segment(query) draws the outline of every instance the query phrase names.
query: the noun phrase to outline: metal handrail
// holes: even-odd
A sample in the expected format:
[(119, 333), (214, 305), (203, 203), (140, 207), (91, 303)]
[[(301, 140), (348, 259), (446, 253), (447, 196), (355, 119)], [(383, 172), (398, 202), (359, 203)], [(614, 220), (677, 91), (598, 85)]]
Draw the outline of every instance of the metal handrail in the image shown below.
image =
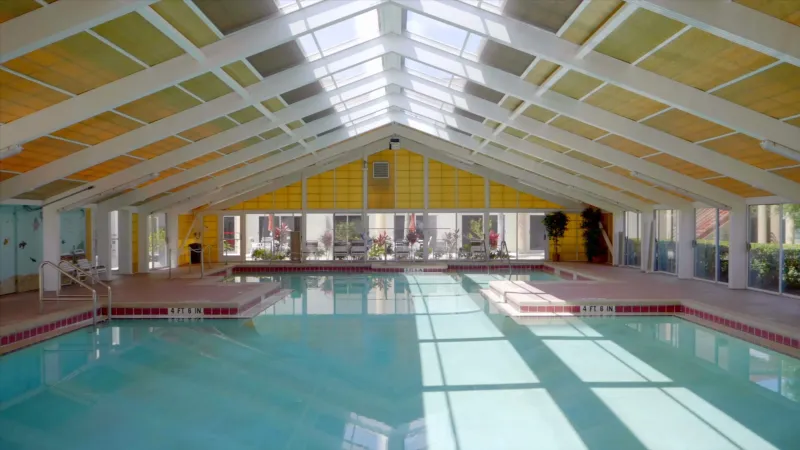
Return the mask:
[(500, 250), (501, 254), (504, 250), (505, 252), (506, 258), (508, 266), (509, 272), (509, 277), (511, 277), (512, 273), (510, 254), (505, 240), (503, 240), (502, 242), (501, 240)]
[(107, 306), (108, 309), (107, 316), (110, 322), (111, 318), (112, 296), (112, 288), (107, 284), (94, 275), (82, 269), (77, 265), (68, 261), (61, 261), (67, 264), (73, 268), (79, 273), (83, 275), (91, 278), (93, 285), (98, 284), (106, 288), (107, 290), (108, 305)]
[[(97, 320), (97, 291), (93, 288), (69, 273), (51, 261), (43, 261), (39, 267), (39, 312), (43, 313), (43, 304), (44, 300), (59, 300), (59, 298), (51, 299), (46, 299), (44, 296), (44, 268), (47, 266), (52, 266), (61, 274), (65, 275), (78, 284), (92, 292), (93, 309), (92, 312), (92, 323), (96, 328)], [(61, 282), (59, 278), (57, 286), (57, 297), (60, 293), (60, 286)]]

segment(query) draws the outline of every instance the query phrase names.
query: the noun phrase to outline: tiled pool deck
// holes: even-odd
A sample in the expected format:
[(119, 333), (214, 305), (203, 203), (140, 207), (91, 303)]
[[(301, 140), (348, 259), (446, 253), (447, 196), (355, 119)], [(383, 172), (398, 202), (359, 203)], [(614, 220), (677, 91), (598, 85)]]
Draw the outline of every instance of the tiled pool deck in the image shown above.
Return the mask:
[[(537, 268), (560, 275), (563, 281), (533, 282), (548, 294), (566, 301), (596, 302), (604, 304), (629, 305), (629, 314), (673, 314), (794, 356), (800, 356), (800, 300), (747, 290), (729, 290), (726, 286), (658, 274), (644, 274), (634, 269), (578, 263), (548, 263), (544, 266), (536, 264)], [(222, 276), (237, 267), (218, 265), (201, 281), (196, 267), (190, 274), (186, 267), (173, 271), (171, 280), (165, 272), (116, 277), (111, 283), (113, 291), (112, 318), (159, 318), (196, 317), (206, 319), (243, 317), (257, 308), (263, 309), (285, 293), (276, 283), (221, 283)], [(38, 312), (38, 293), (29, 293), (0, 296), (0, 354), (91, 324), (91, 303), (83, 301), (46, 302), (43, 314)], [(311, 271), (392, 273), (406, 270), (389, 266), (371, 268), (367, 266), (349, 264), (345, 267), (332, 265), (317, 265), (311, 268), (287, 265), (275, 265), (264, 268), (248, 265), (239, 265), (235, 272), (244, 274), (270, 272), (289, 273)], [(424, 272), (487, 270), (486, 265), (456, 266), (447, 267), (441, 264), (415, 269)], [(663, 304), (681, 304), (680, 309), (674, 309), (634, 310), (634, 305), (658, 305)], [(106, 299), (102, 298), (98, 314), (107, 315)], [(574, 314), (572, 310), (561, 310), (558, 314)], [(496, 272), (503, 275), (505, 269), (498, 266)]]

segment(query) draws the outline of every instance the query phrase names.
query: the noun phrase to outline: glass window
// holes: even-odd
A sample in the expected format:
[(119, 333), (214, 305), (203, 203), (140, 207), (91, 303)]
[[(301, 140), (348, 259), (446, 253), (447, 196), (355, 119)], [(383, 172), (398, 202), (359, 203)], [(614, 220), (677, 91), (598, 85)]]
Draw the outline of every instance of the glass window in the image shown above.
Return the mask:
[(328, 260), (332, 259), (333, 251), (333, 214), (306, 214), (305, 242), (305, 246), (304, 250), (306, 259), (315, 259)]
[(800, 204), (783, 204), (784, 226), (784, 232), (782, 250), (783, 261), (782, 278), (782, 292), (794, 295), (800, 295)]
[(781, 220), (780, 205), (754, 205), (749, 208), (749, 242), (748, 263), (749, 267), (748, 282), (749, 287), (777, 292), (780, 288), (780, 248)]
[(240, 221), (240, 216), (223, 216), (222, 220), (223, 230), (222, 252), (224, 256), (237, 256), (241, 254), (240, 239), (241, 226)]
[(694, 276), (701, 279), (716, 280), (717, 262), (717, 208), (698, 208), (695, 212), (695, 265)]
[(341, 51), (378, 36), (380, 34), (377, 9), (368, 12), (319, 30), (314, 33), (316, 40), (319, 44), (322, 54), (327, 56), (336, 52)]
[(641, 255), (640, 218), (640, 213), (635, 212), (625, 211), (625, 265), (637, 267), (641, 266)]
[(656, 213), (656, 242), (654, 270), (669, 273), (676, 273), (677, 267), (677, 233), (678, 211), (674, 210), (658, 210)]
[(726, 210), (719, 210), (718, 217), (718, 232), (719, 236), (718, 243), (719, 243), (718, 250), (719, 259), (718, 270), (718, 281), (726, 284), (729, 280), (729, 253), (730, 231), (730, 211)]
[(456, 217), (456, 213), (429, 213), (425, 227), (426, 235), (432, 237), (431, 252), (433, 259), (457, 259), (461, 245), (460, 240), (460, 230), (457, 225)]
[(408, 10), (407, 15), (406, 29), (412, 38), (449, 52), (458, 54), (464, 46), (468, 32), (464, 30), (425, 16), (409, 11)]
[(162, 213), (150, 215), (150, 224), (148, 240), (149, 252), (150, 258), (149, 260), (151, 269), (155, 269), (167, 267), (166, 224), (166, 215)]

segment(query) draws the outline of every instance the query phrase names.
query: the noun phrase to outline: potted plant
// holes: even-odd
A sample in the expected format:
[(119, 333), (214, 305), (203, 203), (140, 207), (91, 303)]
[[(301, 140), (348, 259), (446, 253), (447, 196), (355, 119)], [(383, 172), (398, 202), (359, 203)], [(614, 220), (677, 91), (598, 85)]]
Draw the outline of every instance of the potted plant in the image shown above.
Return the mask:
[(545, 227), (549, 239), (553, 241), (555, 252), (553, 256), (553, 261), (560, 261), (559, 244), (559, 239), (564, 237), (569, 220), (566, 214), (560, 211), (546, 214), (542, 222)]
[(603, 241), (601, 224), (602, 218), (602, 210), (592, 207), (587, 207), (581, 213), (581, 226), (583, 236), (585, 252), (589, 261), (595, 263), (604, 263), (607, 259), (607, 250)]

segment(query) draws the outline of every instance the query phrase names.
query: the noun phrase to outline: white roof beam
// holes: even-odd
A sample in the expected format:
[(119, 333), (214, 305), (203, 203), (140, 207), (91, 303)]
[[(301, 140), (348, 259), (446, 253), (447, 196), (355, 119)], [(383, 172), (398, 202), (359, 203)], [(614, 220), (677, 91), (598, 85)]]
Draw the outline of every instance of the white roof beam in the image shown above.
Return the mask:
[(660, 151), (704, 167), (708, 167), (723, 175), (731, 177), (773, 193), (800, 202), (800, 184), (698, 145), (690, 143), (672, 135), (641, 124), (593, 106), (551, 91), (539, 96), (535, 96), (537, 86), (520, 79), (512, 74), (444, 52), (428, 45), (401, 37), (385, 36), (381, 38), (389, 49), (405, 57), (430, 65), (480, 84), (589, 124), (606, 130)]
[[(92, 166), (103, 162), (248, 106), (249, 101), (263, 101), (313, 82), (322, 76), (337, 72), (368, 61), (385, 53), (383, 45), (378, 40), (372, 40), (314, 62), (305, 64), (280, 72), (250, 86), (246, 90), (251, 99), (247, 100), (236, 93), (231, 93), (152, 123), (72, 154), (8, 180), (0, 182), (0, 200), (17, 196), (59, 178), (63, 178)], [(4, 135), (8, 125), (3, 126), (0, 137)]]
[[(108, 0), (89, 2), (82, 0), (62, 0), (0, 24), (0, 64), (1, 64), (86, 30), (154, 3), (157, 0)], [(7, 145), (0, 145), (1, 149)]]
[[(241, 189), (245, 186), (256, 187), (260, 181), (261, 184), (298, 169), (293, 165), (301, 160), (309, 165), (332, 156), (387, 137), (391, 134), (389, 126), (368, 132), (372, 128), (376, 128), (385, 123), (389, 119), (385, 116), (376, 118), (360, 124), (332, 132), (316, 139), (310, 144), (316, 152), (330, 147), (325, 151), (313, 156), (304, 148), (292, 150), (286, 153), (296, 160), (270, 171), (264, 172), (264, 167), (270, 167), (272, 157), (268, 158), (235, 170), (187, 188), (181, 191), (151, 201), (137, 207), (141, 213), (148, 214), (170, 208), (175, 204), (189, 201), (192, 206), (187, 209), (192, 209), (205, 204), (209, 201), (205, 199), (197, 205), (198, 197), (204, 197), (210, 192), (221, 187), (216, 193), (224, 192), (231, 194), (231, 188), (225, 184), (234, 184)], [(235, 183), (241, 180), (244, 184)]]
[[(562, 183), (602, 195), (603, 197), (632, 207), (637, 210), (642, 211), (652, 209), (652, 205), (589, 180), (566, 173), (559, 169), (539, 163), (523, 157), (517, 157), (507, 152), (491, 153), (492, 157), (515, 165), (528, 171), (537, 173)], [(398, 96), (391, 96), (391, 102), (398, 107), (438, 122), (444, 123), (468, 133), (488, 139), (490, 138), (492, 129), (480, 123), (470, 119), (453, 116), (424, 104), (411, 101), (404, 97)], [(466, 136), (442, 129), (438, 134), (449, 141), (474, 150), (478, 148), (478, 143)], [(518, 145), (514, 148), (518, 150), (524, 146)]]
[(461, 2), (427, 2), (420, 0), (390, 0), (405, 8), (467, 30), (529, 54), (538, 56), (566, 67), (616, 85), (731, 128), (759, 139), (769, 139), (790, 147), (800, 141), (800, 130), (788, 124), (683, 84), (597, 52), (591, 52), (583, 58), (578, 58), (579, 46), (556, 36), (549, 32), (516, 20), (491, 13)]
[[(204, 59), (200, 62), (188, 53), (100, 87), (4, 125), (0, 140), (0, 148), (23, 142), (65, 127), (186, 80), (295, 39), (303, 35), (369, 11), (382, 4), (385, 0), (365, 0), (356, 2), (320, 2), (286, 15), (282, 15), (253, 25), (202, 48)], [(138, 7), (140, 3), (128, 2)], [(77, 3), (86, 3), (79, 0), (73, 0)]]
[(627, 0), (632, 4), (681, 22), (722, 38), (800, 67), (800, 29), (792, 24), (731, 1), (720, 0), (687, 1), (683, 0)]

